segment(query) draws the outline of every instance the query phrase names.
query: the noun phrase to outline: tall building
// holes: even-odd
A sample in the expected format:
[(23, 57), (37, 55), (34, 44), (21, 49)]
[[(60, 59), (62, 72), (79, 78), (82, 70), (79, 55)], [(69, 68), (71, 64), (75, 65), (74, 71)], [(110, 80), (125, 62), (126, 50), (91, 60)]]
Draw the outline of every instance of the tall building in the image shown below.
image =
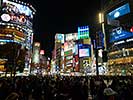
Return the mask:
[(64, 34), (57, 33), (55, 36), (55, 47), (53, 53), (53, 62), (55, 62), (55, 70), (57, 71), (61, 71), (61, 69), (64, 69), (64, 64), (62, 59), (64, 59), (63, 56), (64, 55), (63, 52), (64, 36)]
[(32, 59), (32, 63), (38, 64), (37, 63), (39, 64), (40, 62), (40, 43), (39, 42), (35, 42), (33, 46), (33, 52)]
[(94, 53), (93, 55), (93, 51), (90, 35), (90, 27), (88, 26), (82, 26), (78, 27), (78, 40), (79, 38), (77, 45), (78, 43), (78, 52), (79, 58), (80, 72), (91, 75), (94, 74), (92, 75), (96, 74), (96, 67), (91, 64), (93, 60), (94, 56), (93, 58)]
[[(0, 13), (0, 43), (1, 49), (0, 51), (2, 54), (0, 58), (3, 59), (7, 59), (6, 63), (10, 63), (11, 64), (6, 65), (6, 68), (10, 68), (9, 67), (8, 65), (11, 65), (12, 62), (12, 68), (15, 67), (19, 67), (18, 62), (22, 61), (26, 64), (22, 65), (27, 68), (29, 68), (30, 67), (32, 51), (33, 35), (33, 27), (32, 29), (33, 23), (33, 17), (36, 11), (32, 5), (30, 5), (27, 3), (22, 2), (18, 0), (2, 0), (1, 4)], [(25, 53), (23, 53), (23, 55), (20, 55), (20, 53), (21, 51), (25, 51)], [(20, 58), (23, 58), (18, 56), (22, 56), (24, 55), (24, 58), (22, 59)]]
[(53, 51), (53, 54), (52, 61), (55, 65), (55, 70), (58, 71), (63, 72), (67, 72), (69, 73), (75, 71), (79, 71), (78, 54), (78, 50), (77, 46), (78, 46), (76, 43), (76, 39), (77, 41), (78, 37), (77, 33), (75, 33), (61, 34), (57, 33), (55, 36), (55, 47)]
[(133, 25), (133, 5), (132, 0), (114, 0), (114, 2), (107, 3), (107, 5), (105, 5), (103, 9), (105, 17), (105, 29), (106, 33), (107, 41), (108, 58), (108, 63), (109, 75), (132, 75), (133, 73), (132, 69), (133, 61), (133, 31), (131, 30)]
[(79, 72), (79, 68), (78, 53), (78, 44), (77, 46), (76, 42), (78, 39), (78, 33), (74, 32), (76, 33), (69, 33), (65, 34), (64, 39), (64, 62), (65, 68), (64, 68), (66, 72)]

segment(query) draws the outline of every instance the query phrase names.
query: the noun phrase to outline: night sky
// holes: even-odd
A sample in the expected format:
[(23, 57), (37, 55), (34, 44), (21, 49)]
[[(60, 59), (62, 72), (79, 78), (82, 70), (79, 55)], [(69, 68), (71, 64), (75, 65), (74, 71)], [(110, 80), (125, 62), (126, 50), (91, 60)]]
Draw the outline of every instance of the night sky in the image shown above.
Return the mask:
[[(41, 42), (41, 49), (44, 49), (47, 56), (51, 56), (51, 51), (53, 50), (54, 46), (54, 39), (55, 33), (61, 33), (65, 34), (75, 32), (77, 32), (77, 27), (80, 26), (84, 25), (95, 26), (98, 22), (98, 13), (100, 10), (100, 0), (28, 0), (34, 7), (37, 11), (35, 16), (34, 17), (33, 29), (35, 34), (34, 37), (34, 41), (38, 41)], [(22, 0), (25, 1), (27, 2), (27, 0)]]

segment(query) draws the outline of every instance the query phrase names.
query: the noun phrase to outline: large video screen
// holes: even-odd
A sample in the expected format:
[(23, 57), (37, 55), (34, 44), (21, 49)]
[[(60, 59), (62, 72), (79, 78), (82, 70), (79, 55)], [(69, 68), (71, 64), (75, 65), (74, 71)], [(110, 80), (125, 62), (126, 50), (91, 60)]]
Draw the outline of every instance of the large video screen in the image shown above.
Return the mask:
[(90, 57), (90, 49), (88, 48), (84, 48), (86, 49), (79, 49), (79, 57)]
[(124, 15), (130, 13), (130, 8), (129, 3), (127, 3), (123, 5), (108, 13), (107, 15), (107, 19), (111, 19), (109, 20), (113, 19), (112, 20)]
[(26, 5), (18, 4), (18, 3), (6, 0), (3, 0), (1, 12), (1, 20), (7, 22), (13, 23), (21, 25), (25, 25), (29, 27), (32, 27), (33, 13), (31, 9), (27, 6)]
[(131, 32), (124, 30), (120, 27), (113, 29), (111, 33), (110, 34), (110, 40), (109, 38), (110, 42), (114, 42), (120, 40), (128, 38), (133, 37), (133, 32)]
[(78, 48), (79, 46), (79, 57), (90, 57), (91, 55), (91, 46), (87, 44), (79, 44)]

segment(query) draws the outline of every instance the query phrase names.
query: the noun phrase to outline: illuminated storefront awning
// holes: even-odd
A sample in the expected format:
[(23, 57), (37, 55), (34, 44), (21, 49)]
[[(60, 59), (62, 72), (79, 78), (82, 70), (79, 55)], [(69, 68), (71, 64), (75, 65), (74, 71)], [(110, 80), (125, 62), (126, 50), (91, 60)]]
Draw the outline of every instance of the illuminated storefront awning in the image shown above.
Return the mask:
[(120, 64), (133, 63), (133, 57), (126, 57), (122, 58), (112, 59), (108, 61), (109, 65)]

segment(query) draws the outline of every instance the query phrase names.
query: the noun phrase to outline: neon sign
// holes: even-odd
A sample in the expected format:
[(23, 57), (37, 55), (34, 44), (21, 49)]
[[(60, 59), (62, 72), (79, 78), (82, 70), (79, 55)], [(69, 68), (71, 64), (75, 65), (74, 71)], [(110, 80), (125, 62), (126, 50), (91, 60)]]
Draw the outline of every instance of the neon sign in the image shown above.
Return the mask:
[(112, 20), (124, 15), (130, 13), (130, 10), (129, 3), (128, 3), (124, 4), (124, 5), (119, 7), (112, 11), (107, 14), (107, 19), (112, 19)]

